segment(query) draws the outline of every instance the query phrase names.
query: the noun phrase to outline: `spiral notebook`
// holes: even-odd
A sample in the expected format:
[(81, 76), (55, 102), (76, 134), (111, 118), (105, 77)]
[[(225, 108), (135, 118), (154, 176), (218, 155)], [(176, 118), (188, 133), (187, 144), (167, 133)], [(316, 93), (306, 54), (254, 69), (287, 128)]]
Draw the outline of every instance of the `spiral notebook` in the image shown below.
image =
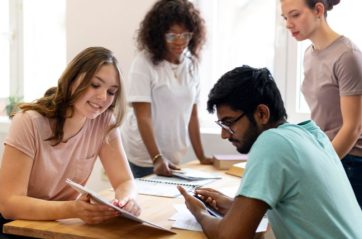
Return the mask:
[(191, 181), (185, 179), (174, 177), (166, 177), (154, 175), (144, 178), (135, 179), (139, 195), (140, 194), (167, 197), (176, 197), (180, 195), (180, 193), (177, 188), (177, 185), (181, 185), (188, 191), (192, 191), (199, 187), (215, 181), (217, 179), (207, 179), (203, 180)]

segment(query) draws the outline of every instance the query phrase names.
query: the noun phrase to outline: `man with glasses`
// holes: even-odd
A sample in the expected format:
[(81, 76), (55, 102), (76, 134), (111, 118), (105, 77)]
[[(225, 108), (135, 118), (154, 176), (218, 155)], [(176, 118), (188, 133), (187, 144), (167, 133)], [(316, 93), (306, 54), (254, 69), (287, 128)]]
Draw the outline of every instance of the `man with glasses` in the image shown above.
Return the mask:
[(248, 160), (241, 185), (234, 199), (228, 197), (212, 189), (199, 189), (194, 192), (222, 214), (224, 218), (217, 218), (209, 215), (203, 204), (187, 193), (182, 187), (178, 187), (185, 199), (187, 206), (201, 225), (208, 238), (253, 238), (257, 227), (266, 212), (277, 238), (362, 238), (362, 214), (350, 184), (347, 178), (342, 165), (329, 139), (312, 120), (297, 124), (286, 123), (287, 116), (280, 93), (270, 73), (266, 68), (258, 69), (246, 66), (242, 66), (227, 73), (217, 82), (209, 94), (208, 110), (211, 114), (216, 110), (218, 119), (217, 124), (222, 127), (221, 135), (223, 139), (228, 139), (237, 149), (241, 153), (249, 153)]

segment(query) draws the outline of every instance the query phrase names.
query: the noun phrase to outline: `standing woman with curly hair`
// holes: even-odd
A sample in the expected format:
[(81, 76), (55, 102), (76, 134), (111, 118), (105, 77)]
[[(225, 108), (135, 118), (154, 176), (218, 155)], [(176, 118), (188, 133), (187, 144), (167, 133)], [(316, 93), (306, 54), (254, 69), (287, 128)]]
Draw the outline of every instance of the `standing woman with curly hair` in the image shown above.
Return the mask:
[(186, 150), (190, 140), (197, 157), (202, 164), (210, 164), (214, 161), (205, 155), (201, 144), (197, 106), (199, 100), (200, 86), (198, 71), (198, 66), (201, 48), (205, 41), (205, 30), (204, 21), (201, 17), (199, 12), (192, 3), (186, 0), (159, 0), (154, 4), (141, 23), (137, 38), (139, 52), (130, 69), (129, 79), (128, 100), (132, 107), (131, 111), (127, 118), (122, 130), (122, 135), (130, 165), (135, 177), (142, 177), (149, 174), (155, 173), (159, 175), (172, 176), (172, 169), (177, 169)]
[(335, 32), (328, 24), (326, 19), (328, 11), (340, 2), (340, 0), (281, 0), (281, 4), (282, 14), (286, 21), (286, 26), (296, 40), (301, 41), (307, 39), (311, 40), (312, 44), (306, 49), (304, 57), (304, 71), (305, 77), (302, 87), (302, 91), (311, 110), (311, 117), (329, 137), (333, 145), (335, 150), (340, 158), (348, 176), (360, 206), (362, 207), (362, 54), (360, 50), (351, 40), (346, 37)]

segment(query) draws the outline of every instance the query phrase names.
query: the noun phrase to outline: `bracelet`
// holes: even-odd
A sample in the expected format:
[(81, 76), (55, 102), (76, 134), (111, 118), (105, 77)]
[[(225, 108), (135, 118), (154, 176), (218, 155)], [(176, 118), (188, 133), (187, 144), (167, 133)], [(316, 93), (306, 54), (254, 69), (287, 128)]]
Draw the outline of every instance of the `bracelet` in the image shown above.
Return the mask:
[(153, 163), (159, 158), (163, 156), (159, 153), (160, 154), (156, 154), (153, 158), (152, 156), (152, 163)]

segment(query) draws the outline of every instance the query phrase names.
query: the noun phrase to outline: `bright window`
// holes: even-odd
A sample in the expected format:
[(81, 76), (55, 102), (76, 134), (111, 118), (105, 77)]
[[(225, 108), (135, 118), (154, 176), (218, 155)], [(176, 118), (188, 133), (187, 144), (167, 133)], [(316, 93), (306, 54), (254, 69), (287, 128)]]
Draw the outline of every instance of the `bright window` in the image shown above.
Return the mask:
[(0, 3), (0, 60), (0, 80), (1, 84), (0, 91), (0, 115), (4, 114), (5, 104), (5, 98), (9, 95), (10, 85), (9, 87), (10, 71), (10, 63), (9, 65), (10, 58), (9, 53), (10, 43), (11, 33), (10, 35), (9, 10), (9, 1), (2, 0)]
[(65, 0), (58, 1), (38, 0), (27, 1), (23, 1), (24, 17), (24, 92), (24, 96), (25, 100), (33, 100), (42, 96), (47, 89), (52, 86), (56, 86), (58, 79), (65, 67), (66, 63), (66, 48), (65, 25)]
[(272, 73), (274, 69), (275, 43), (276, 1), (266, 0), (200, 0), (195, 2), (201, 11), (206, 23), (207, 29), (207, 43), (203, 51), (202, 60), (200, 68), (201, 86), (201, 100), (199, 113), (203, 128), (215, 128), (214, 123), (216, 116), (208, 114), (206, 110), (206, 103), (209, 91), (217, 80), (226, 72), (234, 68), (245, 64), (255, 67), (267, 67)]
[(66, 63), (65, 11), (65, 0), (50, 1), (46, 0), (33, 0), (29, 1), (19, 0), (0, 0), (0, 75), (1, 79), (0, 98), (0, 117), (7, 116), (4, 109), (8, 101), (8, 96), (14, 96), (21, 97), (26, 101), (32, 101), (42, 96), (46, 89), (57, 84), (57, 80)]

